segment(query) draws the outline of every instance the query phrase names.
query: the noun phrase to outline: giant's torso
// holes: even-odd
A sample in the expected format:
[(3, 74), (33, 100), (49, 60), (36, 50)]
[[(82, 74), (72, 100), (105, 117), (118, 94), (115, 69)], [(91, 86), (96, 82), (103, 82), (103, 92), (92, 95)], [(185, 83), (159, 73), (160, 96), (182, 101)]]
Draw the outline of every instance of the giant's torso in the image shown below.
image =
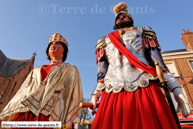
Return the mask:
[(42, 76), (40, 71), (41, 71), (42, 66), (40, 66), (34, 69), (28, 76), (16, 94), (10, 101), (1, 113), (0, 115), (0, 119), (4, 118), (5, 116), (9, 116), (17, 112), (25, 112), (30, 111), (37, 116), (41, 113), (47, 116), (49, 116), (49, 121), (60, 121), (65, 124), (69, 122), (72, 122), (73, 117), (75, 117), (73, 113), (76, 112), (78, 116), (79, 112), (80, 114), (78, 105), (83, 99), (82, 88), (79, 73), (76, 67), (72, 65), (68, 64), (61, 64), (52, 67), (47, 77), (42, 82)]
[[(148, 85), (150, 77), (152, 80), (152, 75), (151, 75), (136, 67), (131, 64), (125, 56), (120, 53), (118, 49), (114, 46), (108, 36), (105, 40), (106, 44), (105, 51), (106, 57), (108, 60), (109, 65), (108, 68), (106, 75), (104, 79), (104, 85), (106, 92), (111, 92), (112, 90), (115, 94), (116, 93), (120, 92), (123, 88), (128, 91), (134, 91), (139, 87), (145, 87)], [(146, 59), (145, 58), (144, 50), (142, 48), (142, 41), (143, 37), (142, 36), (141, 27), (140, 27), (132, 29), (128, 29), (124, 31), (119, 31), (121, 38), (122, 44), (140, 61), (146, 64), (148, 64)]]

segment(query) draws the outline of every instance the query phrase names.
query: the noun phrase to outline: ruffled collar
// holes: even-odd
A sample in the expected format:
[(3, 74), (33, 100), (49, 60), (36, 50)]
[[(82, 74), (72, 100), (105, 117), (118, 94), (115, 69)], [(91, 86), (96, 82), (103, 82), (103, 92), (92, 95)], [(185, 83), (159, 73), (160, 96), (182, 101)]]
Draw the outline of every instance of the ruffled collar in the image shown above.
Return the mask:
[(50, 63), (50, 65), (60, 64), (64, 62), (61, 60), (51, 60)]

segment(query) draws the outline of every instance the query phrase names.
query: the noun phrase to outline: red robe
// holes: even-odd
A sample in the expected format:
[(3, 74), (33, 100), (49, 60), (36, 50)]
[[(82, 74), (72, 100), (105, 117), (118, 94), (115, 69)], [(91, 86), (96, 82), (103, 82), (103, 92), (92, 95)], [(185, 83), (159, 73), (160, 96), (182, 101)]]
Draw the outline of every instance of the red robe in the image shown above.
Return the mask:
[(150, 82), (149, 86), (145, 88), (139, 88), (134, 92), (129, 92), (125, 90), (120, 91), (122, 92), (116, 93), (107, 93), (103, 90), (102, 96), (98, 110), (95, 117), (94, 122), (92, 126), (92, 129), (178, 129), (178, 127), (172, 114), (159, 87), (156, 82)]

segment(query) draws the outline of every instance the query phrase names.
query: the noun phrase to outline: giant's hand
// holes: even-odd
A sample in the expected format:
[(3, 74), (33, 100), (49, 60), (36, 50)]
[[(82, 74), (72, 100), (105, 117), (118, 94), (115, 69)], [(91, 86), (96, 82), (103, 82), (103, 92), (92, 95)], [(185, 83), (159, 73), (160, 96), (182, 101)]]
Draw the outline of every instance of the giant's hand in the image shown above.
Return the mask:
[(93, 107), (96, 107), (96, 95), (92, 95), (90, 101), (91, 104), (92, 102), (93, 106), (92, 108), (88, 108), (88, 109), (92, 114), (96, 113), (95, 109), (97, 109)]
[(94, 104), (93, 105), (93, 106), (92, 110), (91, 108), (88, 108), (89, 110), (92, 114), (93, 116), (96, 112), (96, 106), (99, 99), (102, 94), (102, 91), (101, 90), (97, 90), (97, 88), (101, 86), (102, 85), (104, 85), (102, 83), (98, 83), (95, 89), (92, 94), (90, 101), (90, 103)]
[(176, 79), (175, 78), (172, 73), (166, 73), (162, 76), (164, 76), (164, 80), (167, 81), (169, 85), (168, 88), (171, 91), (169, 92), (173, 92), (176, 102), (177, 100), (178, 105), (177, 106), (177, 110), (175, 111), (179, 112), (181, 108), (183, 116), (186, 117), (190, 114), (191, 110), (189, 102), (182, 91), (180, 86)]
[(187, 117), (191, 112), (191, 110), (189, 102), (183, 93), (181, 89), (182, 88), (175, 88), (173, 92), (176, 102), (178, 103), (177, 108), (177, 112), (181, 111), (179, 110), (181, 109), (183, 116), (183, 117)]

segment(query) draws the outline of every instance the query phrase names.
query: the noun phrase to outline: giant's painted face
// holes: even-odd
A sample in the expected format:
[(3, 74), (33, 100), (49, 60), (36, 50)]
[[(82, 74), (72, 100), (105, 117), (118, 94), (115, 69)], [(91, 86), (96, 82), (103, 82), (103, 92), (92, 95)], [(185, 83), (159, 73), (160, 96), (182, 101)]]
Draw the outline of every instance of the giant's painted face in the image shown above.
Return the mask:
[(49, 51), (49, 54), (52, 60), (53, 57), (61, 57), (62, 58), (64, 51), (64, 49), (61, 42), (54, 42), (56, 41), (50, 43)]

